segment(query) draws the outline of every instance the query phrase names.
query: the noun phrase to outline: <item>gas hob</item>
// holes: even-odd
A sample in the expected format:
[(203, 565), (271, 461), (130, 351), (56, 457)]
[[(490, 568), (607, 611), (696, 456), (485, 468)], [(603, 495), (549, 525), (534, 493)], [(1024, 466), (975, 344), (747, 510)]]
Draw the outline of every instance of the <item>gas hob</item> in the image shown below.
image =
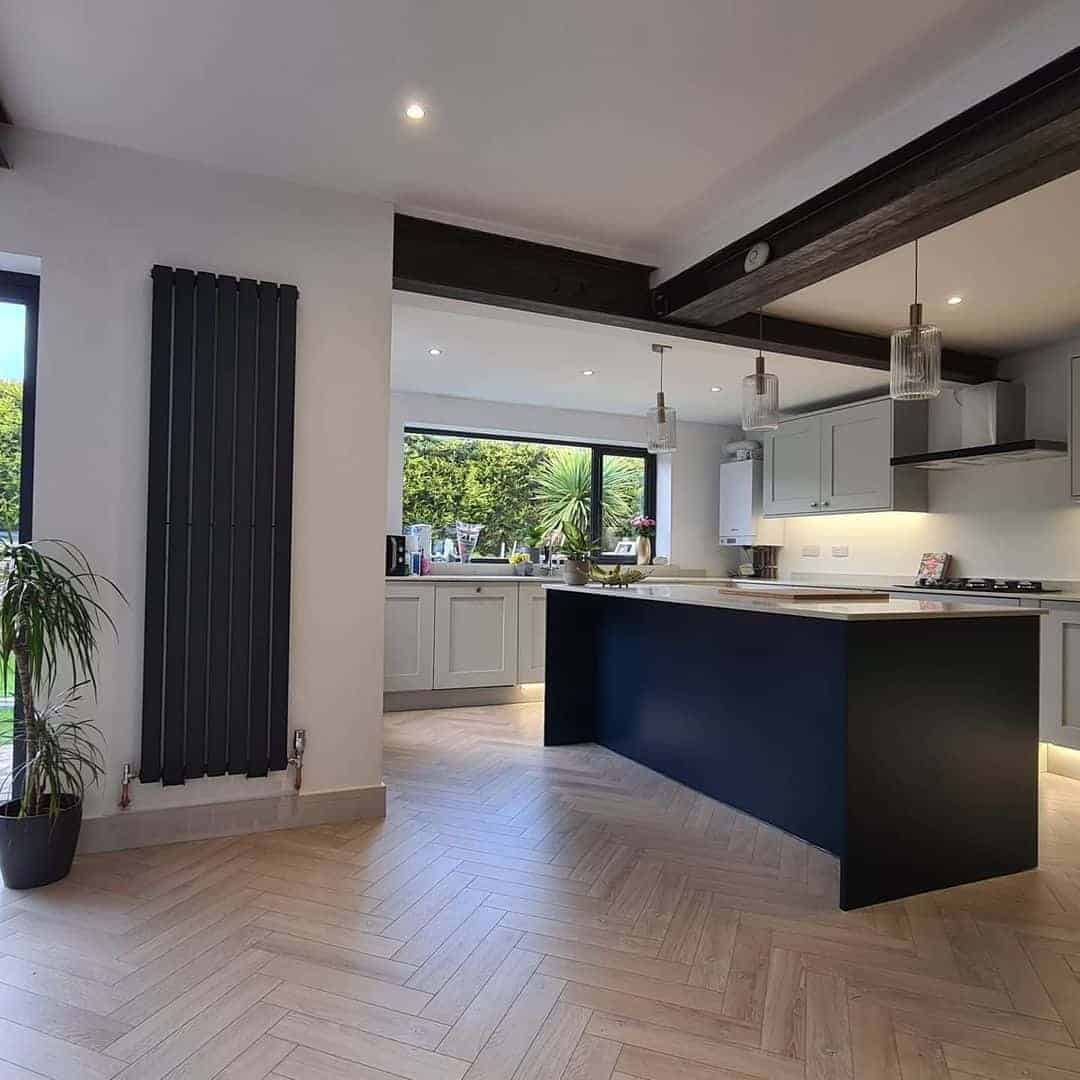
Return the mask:
[(1053, 594), (1062, 590), (1044, 586), (1042, 581), (1034, 579), (1017, 579), (970, 577), (948, 578), (940, 580), (918, 579), (913, 584), (906, 584), (899, 587), (912, 589), (983, 593), (1012, 593)]

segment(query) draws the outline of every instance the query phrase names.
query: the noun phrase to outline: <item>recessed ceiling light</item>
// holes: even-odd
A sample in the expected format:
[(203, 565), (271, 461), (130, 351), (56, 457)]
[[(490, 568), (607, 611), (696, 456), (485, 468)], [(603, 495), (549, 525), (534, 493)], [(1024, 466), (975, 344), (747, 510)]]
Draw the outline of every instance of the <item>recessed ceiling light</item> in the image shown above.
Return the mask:
[(426, 111), (422, 105), (418, 102), (413, 102), (408, 105), (404, 114), (406, 118), (412, 121), (419, 121), (425, 119)]
[(710, 389), (711, 392), (716, 393), (721, 392), (723, 388), (720, 386), (711, 386)]
[(961, 295), (952, 295), (947, 300), (947, 304), (951, 306), (955, 306), (963, 303), (964, 299)]
[(585, 376), (591, 376), (595, 375), (595, 371), (592, 369), (585, 369), (580, 373)]
[(433, 357), (437, 357), (442, 355), (442, 349), (438, 347), (432, 347), (428, 349), (428, 354)]

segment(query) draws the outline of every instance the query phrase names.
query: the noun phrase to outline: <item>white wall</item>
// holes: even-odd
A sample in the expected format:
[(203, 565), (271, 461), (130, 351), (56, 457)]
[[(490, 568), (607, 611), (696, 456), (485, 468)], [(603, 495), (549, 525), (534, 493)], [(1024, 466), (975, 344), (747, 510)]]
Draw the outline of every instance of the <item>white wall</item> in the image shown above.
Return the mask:
[[(944, 550), (953, 553), (956, 574), (1080, 580), (1080, 506), (1068, 498), (1068, 466), (1066, 458), (930, 473), (930, 512), (838, 515), (786, 520), (781, 572), (894, 574), (913, 577), (923, 551)], [(1023, 382), (1027, 390), (1027, 435), (1064, 441), (1067, 437), (1067, 367), (1069, 355), (1080, 354), (1080, 335), (1002, 362), (1001, 377)], [(933, 449), (959, 445), (958, 407), (948, 389), (931, 405), (931, 441)], [(850, 556), (844, 560), (830, 557), (833, 544), (850, 545)], [(822, 557), (809, 559), (800, 554), (803, 545), (820, 545)]]
[[(645, 417), (492, 402), (460, 397), (394, 392), (391, 397), (387, 479), (388, 532), (400, 532), (402, 496), (402, 433), (407, 425), (600, 442), (616, 445), (644, 446), (648, 442)], [(679, 451), (658, 463), (658, 554), (666, 554), (677, 566), (723, 572), (733, 563), (733, 555), (717, 548), (718, 508), (717, 470), (725, 442), (742, 437), (740, 431), (715, 425), (692, 423), (679, 423)]]
[[(130, 609), (117, 612), (119, 643), (103, 642), (98, 719), (107, 739), (108, 780), (86, 809), (92, 815), (114, 812), (122, 761), (138, 762), (146, 499), (150, 267), (159, 263), (294, 283), (300, 288), (297, 366), (290, 721), (309, 731), (304, 790), (321, 791), (376, 785), (381, 781), (382, 539), (377, 524), (384, 519), (386, 441), (393, 207), (373, 200), (221, 172), (71, 139), (14, 129), (4, 136), (16, 168), (0, 174), (0, 249), (40, 257), (42, 264), (34, 518), (36, 535), (65, 537), (81, 545), (97, 568), (117, 581), (130, 600)], [(167, 791), (167, 801), (206, 801), (279, 789), (278, 777), (274, 781), (202, 782)], [(150, 786), (135, 793), (139, 806), (153, 803), (162, 789)]]

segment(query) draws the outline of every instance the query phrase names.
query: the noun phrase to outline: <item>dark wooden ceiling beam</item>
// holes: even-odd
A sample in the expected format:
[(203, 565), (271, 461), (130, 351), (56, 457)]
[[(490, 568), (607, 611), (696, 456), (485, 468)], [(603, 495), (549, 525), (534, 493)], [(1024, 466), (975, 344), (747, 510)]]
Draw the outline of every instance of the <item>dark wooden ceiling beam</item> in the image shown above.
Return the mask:
[(420, 292), (429, 292), (484, 303), (535, 310), (559, 309), (651, 319), (650, 276), (652, 267), (396, 213), (395, 220), (393, 276), (395, 287)]
[[(652, 294), (655, 315), (707, 325), (718, 325), (1080, 168), (1080, 47), (1067, 54), (659, 285)], [(745, 254), (760, 240), (770, 244), (771, 260), (751, 273), (744, 270)]]
[[(765, 351), (810, 358), (887, 372), (890, 366), (890, 340), (886, 337), (854, 332), (771, 316), (765, 314), (761, 320)], [(999, 360), (993, 357), (960, 351), (946, 347), (942, 351), (942, 370), (944, 378), (952, 382), (976, 384), (995, 379)], [(747, 314), (728, 321), (712, 331), (726, 344), (756, 349), (758, 345), (758, 318), (756, 314)], [(666, 319), (661, 325), (672, 325)]]
[[(677, 319), (659, 320), (652, 316), (649, 283), (651, 267), (398, 214), (395, 218), (393, 285), (400, 290), (641, 330), (665, 338), (681, 338), (754, 349), (758, 347), (757, 317), (740, 318), (716, 327), (684, 323)], [(889, 367), (889, 339), (767, 316), (763, 319), (765, 350), (883, 371)], [(996, 359), (943, 350), (944, 377), (957, 382), (981, 382), (995, 377)]]

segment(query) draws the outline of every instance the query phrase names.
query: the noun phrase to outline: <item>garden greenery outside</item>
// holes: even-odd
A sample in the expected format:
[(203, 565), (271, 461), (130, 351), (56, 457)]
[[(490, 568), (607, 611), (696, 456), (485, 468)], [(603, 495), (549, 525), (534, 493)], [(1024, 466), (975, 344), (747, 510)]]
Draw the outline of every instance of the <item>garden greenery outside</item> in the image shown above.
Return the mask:
[[(405, 524), (431, 523), (434, 538), (452, 537), (456, 521), (483, 524), (475, 555), (506, 558), (515, 548), (529, 547), (529, 535), (539, 529), (547, 536), (568, 520), (587, 534), (590, 530), (591, 454), (589, 448), (491, 439), (406, 433), (403, 446), (403, 520)], [(634, 537), (629, 520), (644, 510), (645, 466), (642, 458), (607, 455), (603, 458), (601, 543), (603, 551), (612, 551), (618, 541)]]
[[(0, 531), (13, 536), (17, 534), (19, 522), (19, 503), (21, 456), (22, 407), (22, 381), (0, 379)], [(13, 715), (11, 705), (0, 701), (0, 744), (11, 742)], [(14, 695), (13, 670), (4, 669), (0, 674), (0, 695), (5, 701)]]

